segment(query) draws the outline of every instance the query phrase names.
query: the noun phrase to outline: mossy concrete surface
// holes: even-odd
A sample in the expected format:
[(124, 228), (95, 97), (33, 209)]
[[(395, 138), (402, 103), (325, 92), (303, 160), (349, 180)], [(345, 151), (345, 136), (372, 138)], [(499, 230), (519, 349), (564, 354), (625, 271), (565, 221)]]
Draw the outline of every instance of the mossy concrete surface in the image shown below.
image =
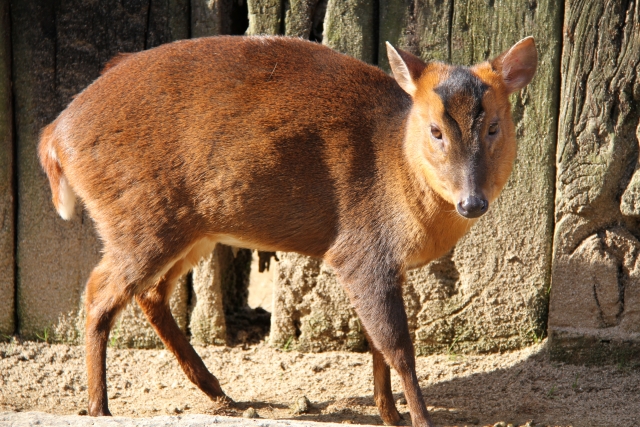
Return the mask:
[(615, 361), (624, 355), (636, 354), (640, 343), (640, 229), (638, 179), (638, 148), (640, 140), (640, 111), (637, 106), (640, 99), (640, 28), (638, 3), (615, 0), (591, 0), (582, 2), (566, 1), (565, 6), (565, 34), (562, 58), (562, 79), (557, 159), (554, 253), (549, 321), (551, 356), (568, 361)]
[(270, 344), (274, 346), (302, 351), (320, 351), (337, 350), (362, 351), (367, 348), (363, 330), (354, 310), (350, 305), (346, 294), (329, 268), (320, 260), (292, 253), (278, 253), (279, 261), (274, 267), (278, 269), (275, 274), (273, 311), (271, 321)]
[(14, 162), (12, 97), (11, 84), (11, 61), (9, 0), (0, 0), (0, 341), (5, 336), (13, 334), (15, 327), (15, 287), (14, 282), (15, 270), (14, 247), (14, 219), (15, 205), (13, 184)]

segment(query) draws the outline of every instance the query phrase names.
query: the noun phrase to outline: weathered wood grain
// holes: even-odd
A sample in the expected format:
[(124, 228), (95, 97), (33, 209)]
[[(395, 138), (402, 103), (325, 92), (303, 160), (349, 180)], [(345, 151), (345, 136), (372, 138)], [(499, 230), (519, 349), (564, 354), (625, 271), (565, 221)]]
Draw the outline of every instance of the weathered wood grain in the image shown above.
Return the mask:
[(451, 57), (450, 45), (451, 18), (453, 11), (454, 0), (380, 0), (380, 13), (378, 59), (378, 65), (386, 71), (390, 71), (386, 54), (385, 42), (387, 41), (400, 48), (408, 51), (427, 61), (435, 60), (449, 62)]
[(640, 354), (640, 278), (638, 255), (640, 249), (640, 221), (633, 207), (638, 205), (635, 173), (638, 168), (638, 146), (640, 139), (640, 111), (637, 106), (640, 99), (640, 14), (637, 3), (619, 0), (565, 1), (564, 38), (557, 164), (554, 253), (549, 321), (552, 355), (561, 359), (577, 362), (592, 361), (622, 362), (620, 358)]
[(14, 282), (15, 270), (14, 247), (14, 216), (15, 208), (13, 175), (14, 171), (13, 118), (11, 80), (11, 61), (9, 0), (0, 0), (0, 340), (14, 333), (15, 325), (15, 286)]
[(470, 65), (496, 56), (526, 36), (534, 36), (539, 54), (538, 70), (533, 82), (520, 92), (511, 96), (518, 143), (518, 154), (512, 175), (501, 196), (465, 237), (457, 244), (451, 257), (439, 260), (440, 265), (431, 265), (410, 275), (406, 295), (409, 317), (415, 321), (415, 342), (419, 352), (426, 353), (445, 350), (447, 345), (477, 351), (498, 351), (521, 347), (538, 339), (545, 333), (551, 258), (551, 244), (553, 231), (554, 161), (558, 109), (557, 100), (561, 34), (562, 7), (554, 1), (523, 2), (519, 1), (487, 2), (483, 0), (473, 0), (462, 2), (453, 1), (450, 54), (452, 63)]
[[(133, 52), (188, 34), (188, 14), (181, 18), (167, 15), (189, 11), (183, 0), (127, 2), (110, 1), (89, 3), (79, 0), (52, 2), (41, 0), (26, 0), (12, 3), (11, 14), (18, 183), (17, 250), (18, 313), (21, 335), (30, 338), (47, 336), (60, 340), (78, 340), (82, 333), (81, 297), (88, 275), (99, 259), (100, 244), (96, 236), (93, 223), (80, 206), (77, 218), (69, 222), (59, 219), (52, 205), (49, 186), (38, 162), (36, 151), (39, 132), (71, 101), (72, 97), (97, 78), (104, 64), (118, 52)], [(186, 295), (179, 309), (186, 315)], [(129, 312), (131, 316), (140, 317), (140, 313)]]
[[(468, 65), (496, 56), (529, 34), (535, 36), (540, 56), (538, 72), (532, 84), (512, 98), (519, 150), (513, 174), (502, 196), (464, 239), (460, 241), (453, 252), (423, 268), (408, 273), (404, 293), (406, 308), (417, 351), (422, 354), (445, 351), (498, 351), (521, 347), (541, 338), (545, 331), (550, 276), (554, 191), (554, 159), (557, 128), (562, 6), (553, 1), (525, 2), (513, 1), (487, 2), (482, 0), (464, 1), (422, 1), (388, 0), (380, 2), (380, 35), (378, 47), (378, 63), (386, 68), (384, 42), (388, 40), (395, 45), (408, 50), (427, 60), (441, 60)], [(274, 312), (275, 320), (271, 335), (283, 343), (293, 337), (291, 344), (309, 347), (306, 343), (315, 339), (325, 342), (330, 339), (304, 323), (321, 317), (318, 309), (303, 300), (283, 310), (291, 319)], [(288, 295), (301, 291), (276, 288), (276, 308), (293, 300)], [(281, 272), (279, 281), (295, 287), (310, 286), (283, 276), (298, 274), (294, 268), (288, 268), (289, 273)], [(323, 292), (333, 296), (337, 291), (325, 289), (331, 281), (323, 278), (322, 289), (309, 291), (314, 293)], [(343, 338), (327, 345), (336, 348), (345, 343)], [(350, 313), (347, 302), (341, 310)], [(349, 47), (348, 53), (360, 51)], [(281, 324), (282, 331), (274, 332)]]
[(247, 34), (252, 35), (269, 35), (282, 34), (283, 7), (282, 0), (247, 0), (247, 4), (249, 13), (249, 26), (247, 30)]
[(377, 60), (377, 6), (375, 0), (328, 0), (324, 26), (323, 44), (368, 63), (375, 64)]
[(322, 27), (326, 12), (327, 0), (290, 0), (285, 3), (285, 35), (295, 37), (300, 37), (317, 41), (322, 41)]

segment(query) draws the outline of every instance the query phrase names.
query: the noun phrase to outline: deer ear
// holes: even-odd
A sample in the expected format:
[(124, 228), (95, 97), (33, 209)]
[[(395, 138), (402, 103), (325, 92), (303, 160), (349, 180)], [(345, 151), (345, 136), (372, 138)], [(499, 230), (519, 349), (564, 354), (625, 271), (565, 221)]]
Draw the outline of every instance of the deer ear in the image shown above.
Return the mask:
[(388, 59), (394, 77), (396, 81), (403, 90), (413, 97), (417, 90), (416, 82), (419, 78), (426, 66), (424, 62), (417, 57), (407, 52), (397, 49), (397, 50), (388, 42), (386, 42)]
[(508, 50), (504, 52), (491, 62), (492, 67), (501, 74), (505, 85), (509, 93), (515, 92), (526, 86), (532, 79), (536, 71), (538, 59), (537, 51), (533, 37), (527, 37), (518, 42)]

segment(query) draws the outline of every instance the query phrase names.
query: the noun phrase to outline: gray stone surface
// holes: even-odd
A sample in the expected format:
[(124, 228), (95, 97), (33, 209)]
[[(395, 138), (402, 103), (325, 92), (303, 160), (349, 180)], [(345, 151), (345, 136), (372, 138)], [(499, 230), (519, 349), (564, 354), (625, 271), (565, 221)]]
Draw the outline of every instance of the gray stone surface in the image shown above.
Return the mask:
[[(136, 303), (132, 302), (123, 311), (117, 320), (112, 330), (110, 338), (110, 345), (121, 348), (156, 348), (162, 346), (162, 342), (147, 320), (142, 311)], [(185, 332), (187, 331), (188, 315), (187, 309), (188, 305), (189, 290), (187, 286), (187, 277), (183, 276), (178, 282), (170, 300), (170, 307), (173, 315), (180, 329)]]
[(321, 26), (326, 13), (327, 0), (292, 0), (285, 3), (285, 36), (301, 37), (307, 39), (311, 38), (318, 40), (322, 40), (322, 30)]
[(9, 0), (0, 0), (0, 341), (5, 336), (13, 334), (15, 326), (15, 292), (14, 279), (15, 271), (14, 248), (14, 214), (15, 210), (13, 180), (14, 167), (13, 122), (11, 79)]
[(75, 427), (163, 427), (167, 426), (176, 427), (197, 427), (228, 426), (283, 427), (334, 427), (343, 426), (343, 424), (331, 423), (323, 423), (295, 420), (278, 420), (256, 419), (236, 418), (220, 416), (200, 415), (163, 416), (148, 418), (102, 417), (75, 416), (69, 415), (58, 416), (39, 412), (26, 412), (14, 413), (0, 413), (0, 425), (11, 427), (28, 427), (37, 426), (60, 427), (66, 426)]
[(192, 273), (192, 305), (190, 311), (189, 327), (191, 334), (191, 340), (193, 344), (202, 345), (224, 345), (226, 340), (226, 326), (224, 313), (222, 289), (222, 272), (220, 255), (223, 249), (221, 245), (217, 245), (216, 249), (209, 255), (201, 260)]
[(331, 271), (322, 261), (293, 253), (277, 253), (280, 260), (277, 264), (272, 263), (272, 268), (276, 268), (274, 287), (274, 304), (271, 321), (270, 345), (303, 351), (321, 351), (336, 350), (361, 351), (366, 348), (366, 341), (359, 321), (347, 298), (346, 294)]
[(229, 33), (228, 22), (223, 0), (191, 0), (191, 38), (211, 36)]
[(637, 4), (617, 0), (601, 1), (592, 0), (584, 2), (567, 2), (565, 10), (565, 41), (562, 59), (562, 80), (557, 158), (557, 167), (554, 253), (549, 321), (551, 355), (560, 359), (573, 362), (588, 362), (593, 360), (617, 362), (620, 355), (635, 351), (640, 356), (640, 271), (638, 265), (640, 226), (637, 215), (638, 180), (637, 176), (640, 135), (640, 111), (635, 107), (640, 99), (640, 69), (638, 53), (640, 47), (639, 12)]
[[(453, 7), (450, 48), (452, 63), (473, 64), (496, 56), (527, 35), (535, 37), (539, 58), (537, 73), (530, 85), (511, 97), (513, 118), (516, 125), (518, 153), (512, 174), (499, 199), (456, 246), (452, 258), (457, 273), (442, 275), (451, 280), (460, 274), (447, 299), (435, 304), (433, 310), (427, 309), (426, 299), (422, 300), (422, 316), (415, 340), (419, 351), (502, 351), (527, 345), (541, 338), (545, 332), (552, 250), (554, 195), (554, 160), (557, 126), (557, 100), (561, 45), (561, 25), (562, 9), (557, 2), (550, 0), (529, 3), (513, 0), (497, 3), (473, 0), (464, 7)], [(438, 282), (430, 279), (429, 288)]]
[[(18, 309), (20, 332), (26, 338), (47, 337), (63, 339), (72, 328), (64, 325), (77, 325), (80, 316), (81, 296), (90, 271), (98, 263), (100, 246), (92, 222), (79, 205), (76, 220), (66, 221), (60, 219), (53, 208), (49, 186), (38, 162), (36, 151), (39, 133), (68, 103), (72, 97), (95, 79), (106, 62), (118, 52), (132, 52), (188, 35), (188, 5), (185, 1), (129, 2), (107, 1), (98, 5), (79, 0), (62, 3), (32, 0), (13, 3), (11, 8), (18, 185), (17, 251)], [(62, 333), (58, 338), (51, 335), (58, 330)], [(186, 303), (180, 309), (186, 314)]]
[(450, 61), (451, 56), (450, 31), (450, 22), (453, 12), (453, 0), (421, 0), (417, 3), (410, 0), (380, 0), (379, 4), (380, 10), (380, 21), (378, 45), (378, 65), (386, 71), (390, 72), (385, 45), (387, 41), (400, 48), (409, 51), (427, 61), (433, 60)]

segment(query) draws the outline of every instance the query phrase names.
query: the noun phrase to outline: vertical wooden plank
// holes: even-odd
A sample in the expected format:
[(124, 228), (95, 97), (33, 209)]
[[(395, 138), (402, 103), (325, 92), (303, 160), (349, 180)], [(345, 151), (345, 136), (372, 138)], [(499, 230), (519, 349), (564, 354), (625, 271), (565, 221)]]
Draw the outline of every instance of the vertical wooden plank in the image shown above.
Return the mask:
[(247, 35), (274, 35), (282, 33), (283, 4), (283, 0), (247, 0), (249, 16), (249, 26), (247, 30)]
[(640, 12), (637, 3), (619, 0), (566, 0), (565, 5), (564, 39), (557, 161), (554, 255), (549, 323), (551, 357), (575, 363), (626, 363), (640, 357), (640, 267), (637, 262), (640, 243), (638, 228), (640, 221), (639, 173), (640, 113), (637, 106), (640, 99)]
[(290, 0), (285, 3), (285, 35), (318, 41), (322, 40), (323, 27), (327, 4), (327, 0)]
[(276, 264), (273, 314), (271, 318), (271, 331), (268, 343), (273, 346), (312, 352), (331, 351), (364, 351), (367, 347), (364, 332), (344, 290), (331, 270), (320, 260), (292, 253), (279, 253), (280, 261)]
[(0, 0), (0, 340), (14, 333), (15, 325), (15, 295), (14, 223), (14, 185), (13, 181), (14, 167), (13, 120), (11, 83), (11, 60), (9, 0)]
[(324, 29), (323, 44), (368, 63), (375, 64), (377, 60), (377, 2), (373, 0), (329, 0), (327, 6)]
[[(100, 244), (95, 233), (93, 223), (81, 206), (77, 207), (77, 218), (71, 221), (60, 220), (52, 206), (49, 186), (39, 165), (36, 153), (39, 132), (71, 101), (72, 97), (96, 79), (105, 63), (118, 52), (134, 52), (188, 33), (188, 17), (160, 16), (179, 11), (188, 12), (183, 0), (160, 0), (156, 3), (107, 1), (95, 4), (77, 0), (50, 2), (43, 0), (25, 0), (12, 4), (14, 78), (18, 183), (17, 261), (18, 265), (18, 310), (21, 334), (31, 338), (48, 336), (59, 341), (80, 341), (82, 334), (81, 298), (88, 275), (100, 258)], [(177, 317), (186, 325), (186, 291), (181, 291), (178, 305), (181, 312)], [(123, 333), (119, 336), (125, 341), (138, 334), (154, 334), (147, 325), (147, 330), (133, 328), (129, 337)], [(142, 318), (140, 313), (132, 313), (133, 317)]]
[(38, 163), (36, 148), (40, 129), (55, 117), (62, 104), (57, 96), (56, 53), (56, 33), (55, 10), (51, 2), (23, 1), (12, 3), (12, 40), (16, 135), (18, 195), (17, 240), (18, 294), (18, 311), (21, 334), (29, 339), (44, 335), (58, 321), (61, 314), (76, 312), (85, 280), (98, 257), (98, 243), (90, 228), (90, 220), (83, 217), (81, 221), (63, 222), (58, 218), (52, 206), (50, 190)]
[(145, 48), (147, 49), (177, 40), (190, 38), (190, 25), (191, 17), (189, 14), (190, 0), (151, 0), (149, 11)]
[[(222, 267), (220, 263), (219, 250), (215, 250), (210, 254), (201, 260), (194, 268), (191, 275), (191, 286), (192, 298), (189, 317), (189, 328), (191, 335), (191, 343), (198, 345), (224, 345), (226, 341), (226, 326), (221, 285), (222, 281)], [(213, 36), (227, 33), (230, 26), (228, 12), (225, 7), (228, 2), (220, 0), (191, 0), (191, 37), (200, 37)]]
[(233, 0), (191, 0), (191, 38), (212, 36), (231, 33), (231, 22), (230, 15)]

